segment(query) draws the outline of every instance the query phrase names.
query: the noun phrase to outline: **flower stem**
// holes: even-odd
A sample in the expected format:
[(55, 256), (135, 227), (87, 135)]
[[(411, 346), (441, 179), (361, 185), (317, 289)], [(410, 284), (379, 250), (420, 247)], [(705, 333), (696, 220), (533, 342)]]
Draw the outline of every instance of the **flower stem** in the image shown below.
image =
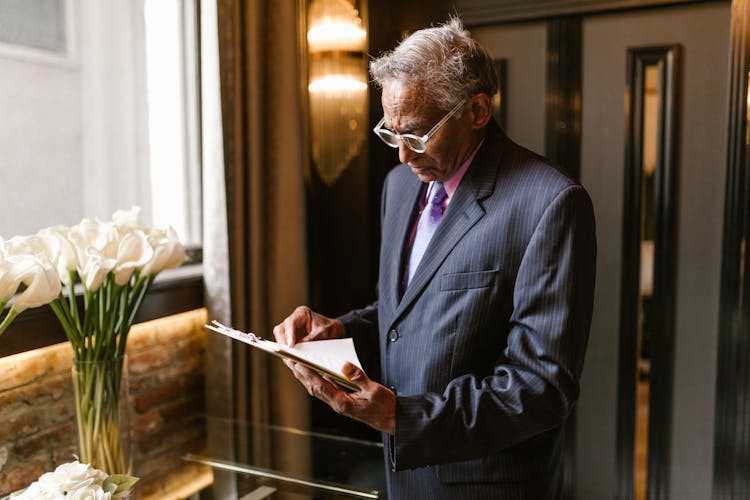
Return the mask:
[(74, 384), (81, 457), (83, 461), (112, 474), (127, 473), (123, 447), (120, 441), (119, 429), (119, 410), (121, 378), (123, 358), (113, 360), (76, 363), (74, 367)]
[[(13, 321), (20, 313), (12, 307), (5, 317), (0, 325), (0, 334), (1, 336), (4, 332), (10, 325)], [(2, 308), (0, 308), (0, 311), (2, 311)]]
[(77, 356), (83, 348), (83, 339), (80, 331), (71, 318), (64, 299), (62, 295), (50, 303), (50, 306), (64, 330)]

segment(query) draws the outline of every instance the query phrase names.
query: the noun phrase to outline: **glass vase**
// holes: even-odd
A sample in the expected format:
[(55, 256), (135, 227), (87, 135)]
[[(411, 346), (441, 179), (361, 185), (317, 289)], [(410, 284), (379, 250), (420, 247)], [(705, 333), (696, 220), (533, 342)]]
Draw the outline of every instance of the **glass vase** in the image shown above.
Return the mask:
[(115, 359), (96, 361), (73, 361), (72, 373), (79, 443), (79, 462), (88, 464), (109, 474), (130, 474), (132, 468), (129, 432), (128, 387), (127, 355)]

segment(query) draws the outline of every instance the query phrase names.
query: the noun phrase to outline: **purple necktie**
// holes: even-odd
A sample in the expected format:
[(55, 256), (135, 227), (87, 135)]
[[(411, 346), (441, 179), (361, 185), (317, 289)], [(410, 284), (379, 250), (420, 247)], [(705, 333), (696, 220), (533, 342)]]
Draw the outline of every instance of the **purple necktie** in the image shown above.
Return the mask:
[(432, 236), (442, 217), (443, 213), (442, 203), (447, 194), (442, 183), (434, 181), (430, 184), (427, 202), (420, 216), (418, 223), (409, 262), (407, 286), (411, 280), (419, 264)]

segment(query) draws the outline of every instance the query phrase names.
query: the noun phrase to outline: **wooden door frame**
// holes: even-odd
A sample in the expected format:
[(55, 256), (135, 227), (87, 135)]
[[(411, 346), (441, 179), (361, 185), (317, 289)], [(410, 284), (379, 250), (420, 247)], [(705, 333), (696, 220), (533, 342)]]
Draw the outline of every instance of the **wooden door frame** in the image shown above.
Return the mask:
[(675, 302), (675, 289), (677, 245), (676, 241), (678, 156), (677, 149), (680, 122), (678, 105), (681, 91), (681, 47), (677, 45), (628, 48), (627, 59), (625, 173), (623, 205), (619, 364), (617, 427), (617, 499), (628, 499), (634, 496), (634, 465), (636, 437), (638, 340), (641, 263), (642, 201), (644, 197), (642, 173), (645, 67), (650, 64), (659, 66), (659, 131), (657, 162), (654, 177), (654, 257), (651, 329), (654, 334), (649, 348), (651, 364), (649, 377), (647, 486), (648, 498), (668, 498), (673, 394)]
[(561, 0), (536, 0), (532, 2), (528, 0), (456, 0), (454, 3), (464, 22), (468, 26), (478, 26), (523, 21), (553, 19), (568, 16), (650, 8), (693, 3), (705, 3), (712, 0)]
[(750, 478), (746, 472), (750, 467), (750, 432), (747, 424), (750, 419), (750, 309), (747, 298), (750, 291), (750, 280), (748, 276), (748, 254), (745, 250), (747, 238), (750, 234), (750, 158), (748, 154), (748, 74), (750, 67), (750, 0), (733, 0), (732, 8), (729, 66), (729, 100), (724, 223), (720, 292), (720, 308), (715, 411), (713, 499), (749, 498), (750, 494)]

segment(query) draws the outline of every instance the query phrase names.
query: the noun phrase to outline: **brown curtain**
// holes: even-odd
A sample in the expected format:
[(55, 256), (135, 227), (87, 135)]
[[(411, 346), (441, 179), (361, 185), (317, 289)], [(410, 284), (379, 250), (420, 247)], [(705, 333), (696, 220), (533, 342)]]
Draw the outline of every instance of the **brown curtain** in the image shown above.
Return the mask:
[[(264, 337), (272, 337), (272, 328), (297, 306), (307, 302), (307, 285), (304, 170), (306, 162), (304, 98), (302, 93), (300, 21), (305, 11), (303, 1), (268, 2), (264, 0), (218, 0), (217, 7), (223, 136), (227, 205), (231, 318), (233, 325)], [(232, 376), (235, 418), (306, 429), (309, 419), (309, 402), (307, 394), (281, 362), (233, 342)], [(269, 442), (261, 435), (238, 437), (238, 459), (269, 460), (267, 466), (282, 467), (286, 464), (274, 463), (282, 455), (298, 467), (307, 467), (309, 450), (299, 449), (297, 455), (270, 453), (271, 447), (293, 447), (287, 443)]]

